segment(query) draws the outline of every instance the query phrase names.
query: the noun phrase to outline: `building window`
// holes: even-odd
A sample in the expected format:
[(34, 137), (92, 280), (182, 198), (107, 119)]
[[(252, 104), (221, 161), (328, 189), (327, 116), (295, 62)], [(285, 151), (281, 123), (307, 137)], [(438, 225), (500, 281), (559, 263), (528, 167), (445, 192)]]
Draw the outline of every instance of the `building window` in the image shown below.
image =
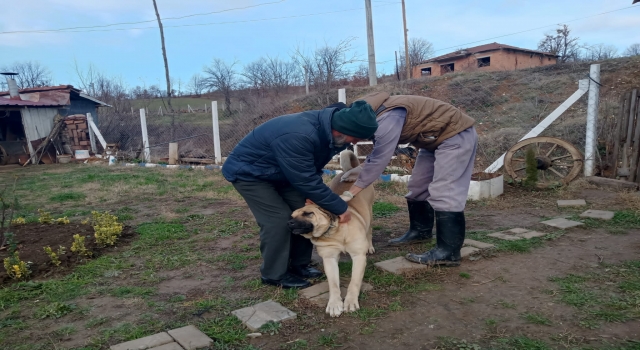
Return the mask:
[(421, 68), (421, 75), (424, 76), (430, 76), (432, 74), (431, 67), (424, 67), (426, 68)]
[(486, 67), (490, 66), (490, 57), (483, 57), (477, 59), (478, 68)]
[(449, 63), (451, 64), (445, 64), (440, 66), (441, 70), (441, 74), (446, 74), (452, 72), (454, 72), (454, 63)]

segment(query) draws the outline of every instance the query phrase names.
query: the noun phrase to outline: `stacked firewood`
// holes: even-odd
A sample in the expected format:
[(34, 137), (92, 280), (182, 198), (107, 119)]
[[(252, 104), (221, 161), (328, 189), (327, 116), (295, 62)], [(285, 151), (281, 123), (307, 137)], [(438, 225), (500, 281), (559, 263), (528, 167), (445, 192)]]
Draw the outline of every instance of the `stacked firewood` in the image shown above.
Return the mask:
[(74, 115), (68, 116), (64, 119), (65, 127), (65, 131), (62, 133), (65, 146), (68, 146), (72, 154), (77, 150), (91, 150), (88, 125), (86, 116), (81, 114)]

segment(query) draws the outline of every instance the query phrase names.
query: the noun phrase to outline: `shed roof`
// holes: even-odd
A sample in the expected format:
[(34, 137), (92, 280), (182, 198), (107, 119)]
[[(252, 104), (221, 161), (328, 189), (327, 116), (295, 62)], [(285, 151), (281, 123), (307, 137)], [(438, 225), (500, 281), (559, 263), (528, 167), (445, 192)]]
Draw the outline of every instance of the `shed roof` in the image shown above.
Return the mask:
[(474, 54), (490, 51), (505, 49), (544, 55), (557, 57), (557, 55), (551, 53), (517, 47), (498, 43), (494, 42), (495, 43), (486, 44), (460, 50), (443, 55), (439, 56), (429, 59), (423, 63), (431, 62), (435, 62), (444, 60), (448, 60), (465, 57)]
[(19, 90), (21, 100), (15, 99), (9, 99), (9, 91), (0, 92), (0, 107), (5, 106), (10, 107), (14, 106), (23, 107), (57, 107), (66, 106), (71, 104), (71, 95), (90, 100), (101, 106), (112, 107), (109, 105), (85, 94), (71, 85), (61, 85), (57, 86), (49, 86), (23, 89)]

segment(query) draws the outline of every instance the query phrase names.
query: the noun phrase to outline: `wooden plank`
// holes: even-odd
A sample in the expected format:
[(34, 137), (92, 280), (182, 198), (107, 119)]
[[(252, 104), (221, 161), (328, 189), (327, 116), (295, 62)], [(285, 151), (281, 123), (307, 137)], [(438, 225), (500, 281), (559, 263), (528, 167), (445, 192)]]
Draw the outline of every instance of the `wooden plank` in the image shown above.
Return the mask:
[[(98, 128), (95, 124), (93, 120), (89, 120), (89, 125), (95, 135), (98, 139), (98, 140), (101, 144), (104, 150), (105, 148), (106, 150), (107, 144), (101, 133)], [(145, 124), (145, 135), (146, 133), (146, 122)]]
[(630, 119), (635, 119), (636, 121), (635, 130), (633, 140), (633, 148), (631, 157), (629, 181), (635, 181), (636, 172), (638, 164), (638, 158), (640, 155), (640, 121), (636, 118), (638, 107), (638, 90), (634, 88), (632, 96), (630, 114)]
[(612, 178), (616, 178), (618, 170), (621, 141), (621, 136), (623, 128), (623, 124), (626, 119), (624, 112), (626, 104), (628, 103), (627, 94), (622, 94), (620, 102), (620, 110), (616, 122), (616, 127), (614, 132), (613, 141), (614, 146), (612, 158), (612, 165), (613, 167)]
[(625, 132), (623, 132), (622, 149), (622, 165), (619, 171), (620, 177), (624, 179), (628, 178), (629, 172), (629, 161), (630, 141), (632, 137), (631, 133), (633, 129), (633, 119), (629, 118), (632, 95), (632, 91), (628, 91), (626, 98), (628, 102), (625, 104), (624, 113), (624, 121), (623, 125)]
[(634, 190), (638, 188), (638, 184), (633, 182), (626, 181), (593, 176), (591, 177), (587, 177), (585, 178), (589, 183), (603, 187), (615, 189), (623, 189)]

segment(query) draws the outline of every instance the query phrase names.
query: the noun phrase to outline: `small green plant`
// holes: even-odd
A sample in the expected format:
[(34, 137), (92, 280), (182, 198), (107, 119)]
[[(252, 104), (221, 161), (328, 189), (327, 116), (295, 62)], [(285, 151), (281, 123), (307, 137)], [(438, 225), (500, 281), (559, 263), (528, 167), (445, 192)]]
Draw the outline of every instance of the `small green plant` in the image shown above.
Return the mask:
[(509, 309), (514, 309), (516, 308), (516, 304), (515, 303), (511, 303), (504, 301), (500, 301), (499, 304), (503, 307)]
[(106, 212), (101, 213), (93, 210), (92, 215), (92, 224), (95, 233), (96, 243), (102, 246), (114, 245), (119, 237), (123, 230), (123, 225), (119, 223), (117, 217)]
[(92, 255), (92, 252), (87, 249), (85, 245), (85, 237), (78, 234), (77, 234), (73, 236), (74, 242), (73, 242), (71, 247), (71, 251), (79, 255), (79, 256), (83, 256), (88, 257)]
[(440, 343), (437, 349), (456, 350), (482, 350), (482, 348), (479, 344), (469, 343), (465, 340), (460, 340), (448, 337), (440, 337)]
[(342, 345), (337, 344), (337, 333), (333, 332), (332, 332), (328, 334), (323, 334), (318, 337), (318, 343), (320, 346), (333, 347), (337, 347)]
[(470, 274), (465, 272), (463, 272), (459, 273), (459, 275), (460, 277), (465, 279), (469, 279), (471, 276)]
[(270, 321), (269, 321), (259, 328), (260, 332), (269, 334), (270, 335), (275, 335), (279, 333), (279, 329), (281, 328), (281, 324), (276, 322)]
[(396, 213), (400, 208), (394, 204), (393, 203), (385, 202), (377, 202), (373, 204), (373, 216), (377, 218), (389, 217)]
[(41, 319), (49, 318), (53, 318), (57, 319), (62, 317), (70, 313), (75, 309), (75, 305), (58, 302), (54, 302), (47, 305), (40, 307), (35, 313), (35, 317)]
[(524, 181), (524, 185), (529, 187), (533, 187), (537, 184), (538, 180), (538, 173), (536, 156), (535, 151), (533, 147), (529, 147), (526, 151), (525, 156), (525, 164), (526, 166), (525, 170), (526, 176)]
[(70, 220), (65, 216), (66, 217), (59, 218), (54, 220), (55, 223), (58, 224), (62, 225), (69, 224), (70, 222)]
[(44, 248), (45, 253), (49, 256), (51, 261), (55, 266), (59, 266), (62, 262), (58, 258), (66, 253), (65, 249), (67, 249), (63, 246), (59, 246), (57, 252), (54, 252), (52, 248), (49, 246), (45, 247)]
[(38, 221), (42, 224), (51, 224), (53, 221), (53, 219), (50, 213), (45, 211), (41, 209), (38, 209), (39, 218)]
[(395, 301), (390, 303), (388, 308), (389, 310), (395, 312), (402, 311), (406, 308), (403, 307), (399, 301)]
[(552, 323), (548, 318), (543, 315), (535, 313), (526, 313), (522, 316), (530, 323), (542, 325), (551, 325)]
[(79, 192), (64, 192), (51, 196), (49, 199), (50, 201), (55, 202), (59, 202), (78, 201), (83, 199), (87, 196), (83, 193)]
[(13, 279), (24, 279), (28, 277), (30, 273), (30, 271), (26, 262), (20, 260), (18, 251), (14, 251), (12, 255), (4, 259), (4, 267), (9, 277)]
[(11, 220), (11, 224), (15, 226), (23, 225), (27, 223), (26, 222), (25, 218), (21, 217), (18, 217), (18, 218)]
[(297, 340), (289, 344), (289, 348), (288, 346), (287, 350), (303, 350), (308, 348), (308, 344), (306, 340), (300, 339)]

